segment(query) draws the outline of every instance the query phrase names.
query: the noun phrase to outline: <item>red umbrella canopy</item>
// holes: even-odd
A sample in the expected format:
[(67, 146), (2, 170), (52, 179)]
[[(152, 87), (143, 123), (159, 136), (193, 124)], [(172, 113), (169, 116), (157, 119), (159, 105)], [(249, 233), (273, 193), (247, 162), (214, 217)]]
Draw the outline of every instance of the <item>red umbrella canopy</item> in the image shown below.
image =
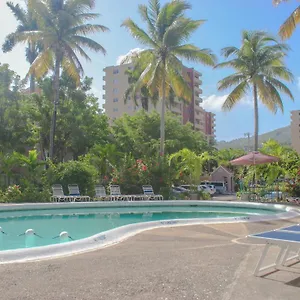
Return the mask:
[(257, 151), (254, 151), (231, 161), (229, 162), (233, 165), (258, 165), (262, 164), (271, 163), (279, 161), (279, 158), (277, 157), (272, 156), (263, 154)]

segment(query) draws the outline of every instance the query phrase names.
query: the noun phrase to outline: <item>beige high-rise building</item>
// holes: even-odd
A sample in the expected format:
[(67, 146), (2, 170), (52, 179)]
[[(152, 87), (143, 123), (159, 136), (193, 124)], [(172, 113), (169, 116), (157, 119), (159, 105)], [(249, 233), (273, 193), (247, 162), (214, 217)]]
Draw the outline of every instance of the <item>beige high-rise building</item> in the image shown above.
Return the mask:
[(293, 110), (295, 111), (291, 111), (291, 136), (292, 146), (300, 155), (300, 110)]
[[(103, 78), (105, 83), (103, 89), (105, 93), (103, 96), (105, 102), (103, 106), (105, 112), (109, 118), (111, 123), (116, 119), (120, 117), (125, 113), (129, 115), (133, 115), (138, 111), (142, 109), (142, 102), (138, 99), (138, 105), (136, 105), (134, 99), (129, 99), (125, 104), (124, 99), (125, 93), (129, 86), (128, 77), (125, 72), (133, 67), (130, 63), (124, 65), (112, 66), (104, 68), (105, 75)], [(182, 124), (189, 122), (193, 124), (194, 129), (203, 132), (208, 139), (215, 139), (215, 116), (213, 113), (207, 112), (199, 105), (203, 102), (201, 96), (202, 90), (200, 87), (202, 84), (201, 78), (202, 74), (191, 68), (184, 67), (183, 72), (185, 72), (189, 79), (189, 83), (193, 92), (192, 102), (186, 104), (177, 100), (175, 102), (172, 106), (167, 105), (167, 109), (176, 115), (181, 118)], [(148, 111), (158, 110), (156, 111), (161, 112), (161, 102), (159, 101), (155, 108), (152, 103), (148, 103)]]

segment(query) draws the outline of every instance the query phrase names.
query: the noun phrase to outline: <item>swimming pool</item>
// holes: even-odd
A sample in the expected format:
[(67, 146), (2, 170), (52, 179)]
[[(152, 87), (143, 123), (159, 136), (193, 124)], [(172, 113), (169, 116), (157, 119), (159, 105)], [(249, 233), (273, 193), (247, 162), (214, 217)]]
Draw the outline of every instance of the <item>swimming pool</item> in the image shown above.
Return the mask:
[(0, 258), (1, 262), (8, 254), (30, 253), (30, 250), (38, 252), (44, 250), (56, 252), (63, 249), (65, 255), (69, 249), (72, 253), (79, 244), (86, 246), (80, 249), (92, 248), (97, 246), (106, 245), (125, 236), (134, 234), (142, 230), (164, 226), (173, 226), (204, 223), (237, 222), (255, 220), (263, 218), (271, 219), (287, 213), (287, 209), (283, 206), (277, 205), (260, 205), (251, 203), (243, 204), (223, 202), (177, 201), (155, 201), (151, 202), (133, 202), (63, 203), (36, 205), (13, 205), (0, 207)]

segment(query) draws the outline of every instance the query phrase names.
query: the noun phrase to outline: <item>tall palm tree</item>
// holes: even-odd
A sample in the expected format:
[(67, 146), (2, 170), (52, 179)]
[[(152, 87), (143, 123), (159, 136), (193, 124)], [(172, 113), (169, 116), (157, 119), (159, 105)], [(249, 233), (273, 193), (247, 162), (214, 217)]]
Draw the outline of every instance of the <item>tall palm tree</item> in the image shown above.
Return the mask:
[(173, 0), (161, 6), (159, 0), (149, 0), (148, 6), (144, 5), (139, 5), (139, 13), (142, 19), (147, 24), (147, 31), (138, 26), (132, 19), (128, 18), (121, 24), (130, 32), (133, 37), (147, 48), (132, 57), (132, 55), (126, 56), (122, 63), (132, 62), (139, 65), (140, 70), (142, 70), (141, 75), (132, 90), (132, 96), (145, 84), (153, 96), (157, 91), (161, 99), (162, 109), (161, 108), (160, 145), (160, 155), (164, 156), (165, 124), (165, 116), (166, 98), (172, 89), (177, 97), (183, 98), (190, 101), (192, 96), (186, 77), (183, 72), (183, 65), (179, 58), (185, 59), (189, 61), (200, 62), (206, 65), (214, 66), (216, 61), (215, 57), (209, 49), (201, 49), (191, 44), (184, 44), (189, 38), (204, 21), (202, 20), (193, 20), (185, 16), (186, 11), (192, 8), (185, 0)]
[(15, 35), (16, 41), (34, 42), (39, 41), (44, 49), (41, 52), (30, 67), (29, 74), (34, 73), (39, 79), (49, 71), (53, 71), (53, 113), (50, 132), (50, 142), (49, 157), (53, 160), (55, 131), (56, 123), (57, 109), (59, 102), (59, 81), (61, 68), (65, 70), (69, 76), (73, 78), (78, 86), (80, 83), (80, 78), (83, 73), (83, 68), (77, 54), (79, 54), (87, 60), (91, 60), (83, 48), (106, 54), (106, 50), (100, 44), (86, 36), (89, 34), (108, 31), (108, 28), (102, 25), (90, 24), (85, 22), (99, 17), (99, 14), (91, 13), (95, 0), (28, 0), (28, 6), (37, 22), (38, 30), (21, 32)]
[[(297, 25), (300, 23), (300, 4), (292, 13), (287, 19), (281, 26), (279, 32), (279, 34), (283, 39), (287, 39), (291, 37), (295, 30)], [(290, 1), (288, 0), (273, 0), (273, 2), (275, 5), (279, 5), (280, 3)]]
[(294, 100), (292, 93), (286, 85), (280, 80), (282, 79), (289, 82), (293, 80), (293, 75), (286, 67), (283, 61), (288, 49), (287, 45), (280, 43), (274, 38), (264, 32), (256, 31), (250, 32), (245, 30), (242, 34), (242, 44), (240, 48), (234, 47), (227, 47), (222, 49), (222, 54), (227, 58), (232, 58), (229, 60), (219, 64), (215, 67), (231, 67), (237, 72), (219, 81), (218, 88), (220, 91), (234, 87), (233, 91), (227, 97), (223, 105), (223, 111), (231, 110), (251, 89), (253, 93), (254, 115), (254, 150), (257, 151), (258, 147), (258, 99), (272, 112), (276, 113), (279, 108), (283, 112), (284, 108), (280, 92), (285, 93), (290, 99)]
[[(26, 10), (22, 8), (19, 4), (14, 5), (11, 1), (6, 3), (14, 15), (19, 24), (15, 32), (10, 34), (6, 36), (5, 40), (2, 46), (2, 49), (4, 53), (12, 51), (15, 46), (16, 46), (17, 42), (15, 38), (16, 34), (27, 31), (33, 31), (37, 30), (37, 23), (34, 19), (30, 10)], [(41, 49), (39, 43), (35, 42), (28, 42), (25, 52), (26, 58), (30, 65), (32, 64), (38, 55)], [(32, 94), (35, 90), (35, 77), (33, 72), (30, 77), (30, 91)]]

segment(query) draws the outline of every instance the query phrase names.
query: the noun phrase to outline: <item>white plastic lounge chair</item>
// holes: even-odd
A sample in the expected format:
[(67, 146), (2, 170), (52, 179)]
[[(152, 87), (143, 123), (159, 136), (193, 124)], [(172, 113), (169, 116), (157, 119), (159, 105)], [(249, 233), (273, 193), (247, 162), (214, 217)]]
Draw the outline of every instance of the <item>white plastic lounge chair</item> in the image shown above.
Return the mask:
[(134, 196), (128, 195), (122, 195), (121, 193), (120, 186), (118, 185), (110, 185), (110, 192), (111, 200), (114, 201), (132, 201), (133, 197)]
[[(300, 260), (300, 224), (274, 230), (251, 235), (248, 236), (248, 238), (264, 241), (266, 244), (258, 263), (253, 274), (258, 277), (261, 272), (265, 272), (267, 274), (282, 269), (287, 270), (283, 268), (288, 266), (288, 263), (295, 262)], [(263, 263), (268, 251), (271, 246), (276, 246), (280, 248), (280, 252), (279, 253), (274, 264), (268, 266), (262, 267)], [(289, 256), (291, 252), (297, 253), (295, 254), (297, 255)]]
[(95, 195), (94, 200), (111, 200), (111, 197), (106, 194), (106, 191), (104, 186), (102, 185), (96, 185), (95, 188)]
[(163, 200), (163, 196), (161, 195), (156, 195), (153, 190), (153, 187), (150, 185), (143, 185), (142, 187), (144, 195), (146, 196), (147, 200)]
[(90, 201), (90, 197), (88, 196), (81, 196), (80, 193), (79, 188), (77, 184), (70, 184), (68, 185), (69, 195), (73, 197), (74, 201)]
[(73, 200), (73, 198), (72, 196), (68, 196), (64, 195), (63, 189), (61, 184), (56, 184), (52, 186), (52, 193), (53, 193), (51, 197), (50, 196), (50, 201), (57, 202), (69, 202)]

